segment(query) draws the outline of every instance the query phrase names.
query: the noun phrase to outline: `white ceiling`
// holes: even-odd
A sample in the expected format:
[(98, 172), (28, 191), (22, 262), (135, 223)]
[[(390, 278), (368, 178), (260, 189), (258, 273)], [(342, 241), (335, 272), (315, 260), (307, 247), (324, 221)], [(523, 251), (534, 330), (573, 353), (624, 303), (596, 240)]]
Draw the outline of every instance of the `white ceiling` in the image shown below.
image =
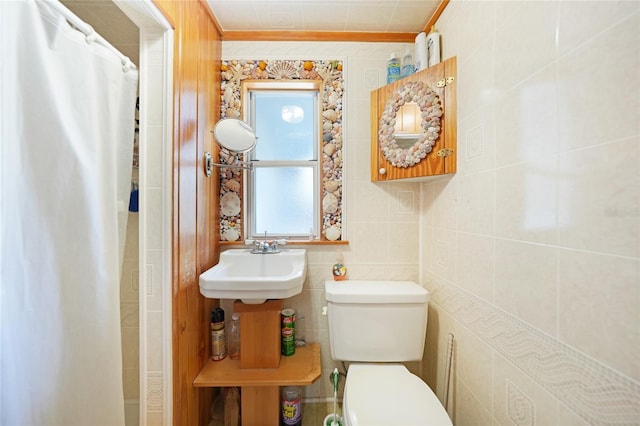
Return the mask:
[(224, 31), (321, 31), (344, 32), (411, 32), (416, 33), (424, 30), (428, 21), (442, 0), (328, 0), (324, 1), (314, 0), (206, 0)]
[[(312, 0), (206, 0), (224, 31), (314, 31), (347, 32), (416, 33), (424, 30), (428, 21), (442, 0), (328, 0), (324, 1)], [(135, 63), (139, 65), (139, 35), (137, 26), (131, 22), (111, 0), (60, 0), (63, 4), (91, 26), (101, 35)]]

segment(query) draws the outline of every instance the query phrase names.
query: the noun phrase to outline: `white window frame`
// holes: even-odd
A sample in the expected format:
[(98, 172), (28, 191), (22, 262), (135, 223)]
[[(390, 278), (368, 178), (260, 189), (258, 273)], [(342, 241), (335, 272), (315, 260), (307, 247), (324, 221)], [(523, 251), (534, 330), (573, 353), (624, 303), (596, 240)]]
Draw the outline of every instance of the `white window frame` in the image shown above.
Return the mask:
[[(322, 232), (321, 226), (320, 179), (322, 128), (322, 99), (323, 93), (322, 80), (250, 80), (242, 82), (242, 93), (243, 119), (255, 130), (255, 107), (251, 97), (251, 93), (261, 91), (267, 92), (290, 91), (309, 91), (315, 93), (315, 107), (314, 122), (315, 136), (313, 142), (314, 159), (310, 160), (290, 161), (270, 161), (262, 160), (253, 162), (253, 168), (272, 167), (311, 167), (313, 171), (313, 228), (306, 233), (290, 234), (272, 233), (266, 230), (266, 236), (264, 231), (254, 230), (255, 216), (255, 201), (254, 184), (255, 174), (253, 170), (245, 171), (244, 182), (245, 197), (244, 201), (245, 221), (245, 234), (247, 239), (263, 239), (284, 238), (290, 240), (312, 240)], [(252, 159), (255, 153), (251, 153)], [(258, 134), (258, 143), (260, 143)]]

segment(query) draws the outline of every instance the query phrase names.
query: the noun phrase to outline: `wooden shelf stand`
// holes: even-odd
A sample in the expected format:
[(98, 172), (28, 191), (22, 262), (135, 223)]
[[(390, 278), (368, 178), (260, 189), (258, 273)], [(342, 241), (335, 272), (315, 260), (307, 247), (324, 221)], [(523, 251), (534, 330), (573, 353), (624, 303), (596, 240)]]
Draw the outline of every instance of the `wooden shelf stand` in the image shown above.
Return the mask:
[(241, 387), (241, 413), (243, 426), (279, 426), (280, 403), (279, 392), (280, 386), (294, 385), (299, 386), (310, 385), (321, 376), (321, 363), (320, 344), (312, 343), (297, 348), (293, 356), (280, 356), (280, 312), (282, 308), (282, 300), (256, 305), (248, 305), (238, 302), (234, 302), (234, 312), (240, 312), (241, 332), (241, 360), (233, 360), (228, 357), (219, 361), (209, 360), (196, 377), (193, 383), (193, 387)]

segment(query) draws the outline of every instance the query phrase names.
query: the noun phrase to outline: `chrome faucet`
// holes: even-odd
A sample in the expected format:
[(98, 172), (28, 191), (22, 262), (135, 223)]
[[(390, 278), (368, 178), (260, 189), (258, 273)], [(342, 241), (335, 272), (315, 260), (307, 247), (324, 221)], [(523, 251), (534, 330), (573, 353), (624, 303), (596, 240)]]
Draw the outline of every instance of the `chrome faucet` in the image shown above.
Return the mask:
[(251, 253), (267, 254), (268, 253), (276, 253), (280, 250), (277, 249), (277, 242), (260, 241), (256, 240), (254, 243), (254, 248)]
[(274, 254), (280, 252), (279, 245), (283, 245), (287, 244), (285, 239), (268, 241), (265, 231), (265, 236), (264, 240), (248, 240), (244, 243), (248, 245), (253, 245), (253, 249), (251, 251), (252, 254)]

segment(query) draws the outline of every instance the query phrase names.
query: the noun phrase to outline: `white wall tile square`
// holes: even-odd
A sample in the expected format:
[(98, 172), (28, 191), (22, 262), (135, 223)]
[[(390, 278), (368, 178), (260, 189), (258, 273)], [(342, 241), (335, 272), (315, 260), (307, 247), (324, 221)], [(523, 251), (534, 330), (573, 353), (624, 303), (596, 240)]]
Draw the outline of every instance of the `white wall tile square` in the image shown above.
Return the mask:
[(496, 104), (495, 115), (499, 124), (496, 130), (496, 166), (505, 166), (523, 162), (534, 164), (538, 163), (537, 159), (548, 157), (558, 152), (558, 103), (556, 69), (556, 63), (554, 62), (518, 85), (504, 92)]
[(461, 176), (494, 169), (496, 160), (496, 144), (495, 121), (494, 109), (490, 107), (478, 109), (470, 114), (464, 119), (458, 121), (458, 141), (457, 174)]
[(571, 250), (560, 250), (559, 257), (559, 338), (639, 381), (640, 378), (640, 291), (638, 278), (640, 274), (640, 260), (617, 257)]
[[(458, 120), (464, 120), (470, 114), (481, 108), (492, 106), (496, 98), (496, 86), (494, 80), (494, 74), (493, 43), (487, 41), (466, 58), (462, 57), (458, 57), (457, 64), (457, 87), (458, 93), (468, 93), (463, 97), (457, 96), (458, 110)], [(442, 40), (447, 40), (444, 36)]]
[(494, 239), (488, 236), (472, 234), (464, 232), (458, 232), (456, 248), (457, 270), (458, 285), (462, 288), (477, 296), (490, 302), (494, 302), (495, 249), (494, 246)]
[(640, 16), (636, 13), (560, 57), (558, 65), (558, 81), (559, 141), (561, 151), (565, 151), (635, 136), (640, 132), (640, 96), (637, 95), (640, 90), (640, 79), (637, 74), (640, 67)]
[(640, 2), (634, 1), (617, 1), (613, 2), (605, 1), (564, 1), (560, 3), (558, 22), (558, 39), (559, 53), (563, 54), (590, 40), (619, 22), (627, 19), (637, 13), (640, 9)]
[(493, 412), (498, 424), (537, 425), (570, 425), (563, 423), (558, 423), (556, 416), (556, 409), (557, 401), (543, 389), (500, 355), (496, 355), (493, 373), (494, 399)]
[(494, 208), (496, 201), (496, 186), (495, 182), (496, 176), (494, 170), (460, 177), (457, 177), (458, 187), (458, 212), (457, 229), (461, 231), (487, 235), (492, 235), (494, 232)]
[(493, 397), (493, 362), (494, 352), (489, 345), (488, 345), (475, 335), (467, 327), (456, 327), (455, 349), (457, 354), (456, 373), (457, 378), (464, 381), (469, 390), (478, 398), (483, 406), (488, 407), (492, 407)]
[(557, 242), (557, 184), (557, 155), (547, 155), (538, 157), (530, 163), (520, 163), (512, 166), (501, 168), (496, 170), (495, 221), (495, 236), (526, 241), (554, 244)]
[(556, 34), (556, 20), (559, 3), (554, 1), (542, 2), (525, 1), (517, 4), (517, 10), (496, 29), (496, 36), (494, 52), (494, 73), (496, 86), (504, 91), (524, 80), (556, 59), (557, 55), (555, 38)]
[(558, 273), (557, 248), (509, 240), (496, 239), (495, 262), (495, 304), (503, 310), (524, 321), (552, 335), (556, 335), (558, 313), (557, 312), (558, 285), (557, 280)]
[(559, 162), (560, 173), (558, 195), (558, 210), (559, 242), (561, 246), (636, 257), (640, 256), (640, 221), (638, 220), (640, 208), (640, 138), (636, 136), (626, 140), (561, 154)]

